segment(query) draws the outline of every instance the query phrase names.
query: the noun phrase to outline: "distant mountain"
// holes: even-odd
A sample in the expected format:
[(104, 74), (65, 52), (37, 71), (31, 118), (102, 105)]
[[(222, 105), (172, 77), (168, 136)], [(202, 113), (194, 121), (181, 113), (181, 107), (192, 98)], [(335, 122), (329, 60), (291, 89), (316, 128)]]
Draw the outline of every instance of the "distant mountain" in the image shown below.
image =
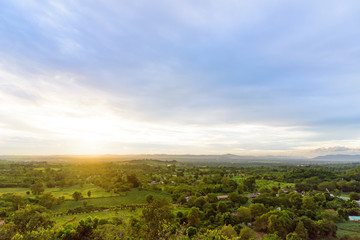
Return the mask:
[(64, 155), (42, 156), (0, 156), (0, 159), (6, 160), (17, 161), (88, 161), (124, 161), (139, 160), (146, 161), (153, 160), (170, 161), (174, 160), (186, 163), (196, 162), (197, 163), (228, 163), (232, 164), (241, 163), (255, 163), (259, 164), (278, 163), (291, 163), (293, 164), (300, 161), (309, 161), (309, 159), (304, 158), (300, 157), (278, 156), (249, 156), (229, 154), (213, 155), (206, 155), (178, 154), (143, 154), (121, 155), (114, 155), (108, 154), (106, 155)]
[(349, 162), (356, 161), (360, 161), (360, 155), (352, 155), (340, 154), (336, 154), (334, 155), (328, 155), (320, 156), (312, 158), (312, 160), (321, 161), (344, 161)]

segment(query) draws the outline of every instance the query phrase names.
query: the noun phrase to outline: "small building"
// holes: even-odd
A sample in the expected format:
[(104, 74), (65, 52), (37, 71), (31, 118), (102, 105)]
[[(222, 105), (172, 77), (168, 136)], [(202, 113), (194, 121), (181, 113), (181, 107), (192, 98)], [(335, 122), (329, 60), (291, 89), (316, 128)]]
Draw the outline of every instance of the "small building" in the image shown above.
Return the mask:
[(222, 196), (217, 196), (217, 199), (220, 200), (227, 199), (228, 197), (228, 195), (220, 195)]
[(349, 220), (352, 221), (360, 221), (360, 216), (349, 216)]
[(245, 197), (251, 198), (255, 198), (259, 196), (261, 194), (259, 193), (253, 193), (255, 194), (248, 195)]

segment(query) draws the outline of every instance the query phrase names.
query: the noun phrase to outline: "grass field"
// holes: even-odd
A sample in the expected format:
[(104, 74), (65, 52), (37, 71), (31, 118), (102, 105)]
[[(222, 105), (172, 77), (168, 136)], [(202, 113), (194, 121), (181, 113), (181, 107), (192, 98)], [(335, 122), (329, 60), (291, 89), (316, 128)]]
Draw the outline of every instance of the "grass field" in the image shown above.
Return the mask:
[[(118, 206), (124, 204), (145, 204), (145, 196), (149, 194), (153, 195), (156, 200), (163, 197), (169, 198), (171, 197), (167, 194), (159, 192), (146, 190), (139, 191), (138, 189), (133, 189), (126, 194), (116, 195), (112, 197), (103, 197), (87, 199), (88, 198), (82, 199), (88, 201), (88, 205), (92, 205), (100, 207), (109, 207)], [(68, 200), (60, 205), (55, 206), (53, 210), (56, 212), (60, 212), (78, 207), (83, 206), (83, 201)]]
[[(149, 194), (153, 195), (156, 200), (163, 197), (170, 198), (168, 194), (156, 191), (132, 189), (128, 192), (119, 194), (109, 193), (98, 187), (93, 185), (85, 185), (82, 187), (78, 186), (68, 187), (63, 189), (57, 188), (47, 188), (44, 193), (53, 193), (54, 197), (59, 197), (64, 196), (66, 200), (60, 205), (56, 205), (52, 211), (59, 212), (63, 212), (69, 209), (74, 209), (74, 208), (83, 206), (83, 201), (87, 201), (89, 205), (93, 205), (99, 207), (109, 207), (132, 204), (145, 204), (145, 196)], [(7, 193), (13, 193), (17, 195), (26, 196), (26, 192), (31, 190), (27, 188), (0, 188), (0, 195)], [(76, 191), (81, 192), (85, 198), (79, 201), (74, 201), (71, 195)], [(87, 193), (90, 189), (91, 193), (91, 198), (87, 198)], [(31, 198), (35, 195), (30, 194)]]
[(270, 188), (274, 186), (276, 186), (276, 187), (280, 185), (280, 187), (293, 187), (296, 185), (293, 183), (286, 183), (276, 182), (272, 180), (256, 180), (256, 186), (259, 188), (263, 187)]
[(0, 195), (2, 194), (9, 193), (13, 193), (19, 195), (24, 196), (26, 195), (26, 191), (30, 191), (30, 189), (28, 188), (0, 188)]
[[(114, 194), (107, 192), (103, 189), (94, 185), (88, 184), (81, 187), (77, 185), (77, 186), (68, 187), (64, 188), (46, 188), (45, 192), (43, 193), (52, 193), (55, 197), (59, 197), (64, 196), (66, 200), (67, 199), (72, 199), (72, 194), (76, 191), (78, 191), (82, 193), (84, 197), (87, 197), (87, 193), (90, 189), (91, 193), (91, 198), (105, 197), (109, 197), (114, 196)], [(30, 188), (0, 188), (0, 195), (6, 193), (12, 193), (23, 196), (26, 196), (26, 192), (29, 191), (31, 192)]]
[(356, 236), (360, 236), (360, 222), (351, 221), (347, 221), (343, 223), (338, 223), (337, 226), (338, 228), (337, 233), (337, 237), (339, 238), (347, 234), (347, 235)]
[[(43, 167), (37, 167), (39, 168), (34, 168), (34, 170), (38, 170), (45, 171), (45, 168)], [(50, 169), (57, 171), (61, 169), (60, 168), (56, 168), (52, 167)]]
[(142, 209), (136, 209), (133, 213), (129, 210), (120, 210), (117, 212), (114, 211), (100, 212), (89, 213), (72, 215), (66, 216), (62, 216), (54, 217), (56, 227), (57, 226), (59, 226), (69, 221), (74, 219), (75, 222), (85, 219), (89, 217), (95, 218), (96, 217), (100, 219), (105, 219), (110, 220), (114, 217), (118, 217), (122, 219), (122, 220), (126, 220), (131, 216), (138, 217), (141, 213)]

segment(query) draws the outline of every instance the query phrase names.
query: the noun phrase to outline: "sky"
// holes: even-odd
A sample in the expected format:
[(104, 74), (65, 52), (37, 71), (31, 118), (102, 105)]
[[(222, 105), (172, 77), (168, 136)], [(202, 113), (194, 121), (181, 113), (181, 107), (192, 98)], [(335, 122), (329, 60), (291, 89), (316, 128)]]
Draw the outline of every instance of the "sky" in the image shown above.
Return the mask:
[(40, 154), (218, 154), (304, 156), (314, 156), (330, 154), (360, 154), (360, 1), (318, 1), (196, 0), (80, 1), (71, 0), (55, 1), (15, 0), (0, 2), (0, 155)]

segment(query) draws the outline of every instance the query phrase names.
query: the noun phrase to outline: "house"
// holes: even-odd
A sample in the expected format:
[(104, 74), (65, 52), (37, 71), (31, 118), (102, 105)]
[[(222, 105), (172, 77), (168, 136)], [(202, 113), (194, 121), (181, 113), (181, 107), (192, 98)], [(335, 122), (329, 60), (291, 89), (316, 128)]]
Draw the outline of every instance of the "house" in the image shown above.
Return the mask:
[(222, 196), (217, 196), (217, 199), (220, 200), (227, 199), (228, 197), (228, 195), (220, 195)]
[(339, 198), (344, 200), (347, 201), (345, 200), (350, 200), (350, 198), (348, 197), (339, 196)]
[(245, 197), (251, 198), (255, 198), (259, 196), (261, 194), (259, 193), (253, 193), (255, 194), (248, 195)]

